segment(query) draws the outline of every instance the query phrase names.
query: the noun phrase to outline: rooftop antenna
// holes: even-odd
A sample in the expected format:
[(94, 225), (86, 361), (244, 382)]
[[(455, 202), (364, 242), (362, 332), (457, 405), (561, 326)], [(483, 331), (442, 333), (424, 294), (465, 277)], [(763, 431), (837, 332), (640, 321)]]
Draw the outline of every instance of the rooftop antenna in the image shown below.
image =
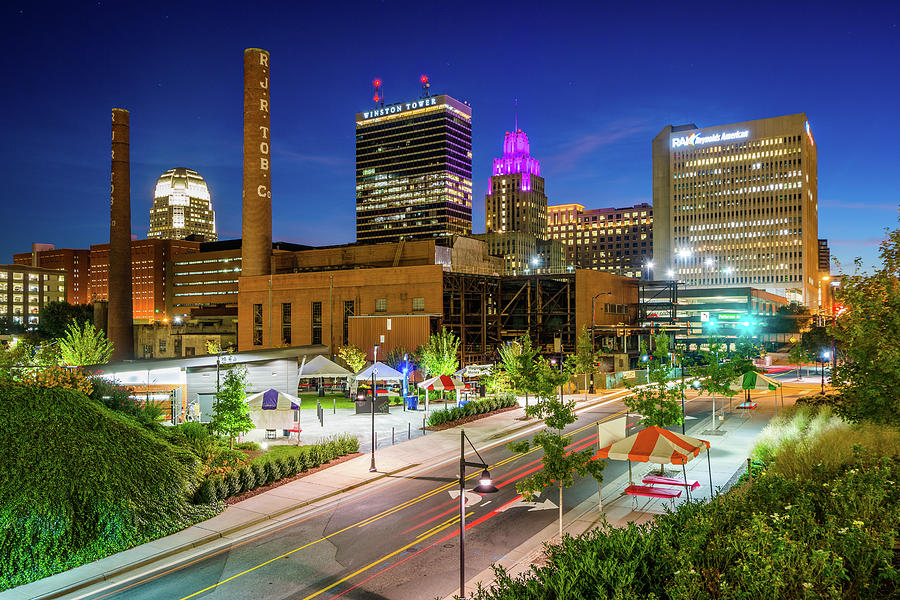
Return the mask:
[(518, 101), (516, 97), (514, 100), (514, 107), (515, 121), (514, 132), (518, 132), (517, 117), (517, 105)]
[(383, 107), (383, 94), (381, 90), (382, 82), (379, 78), (375, 78), (372, 82), (373, 88), (373, 100), (377, 107), (380, 101)]
[(420, 77), (420, 81), (422, 85), (423, 95), (422, 97), (425, 98), (429, 96), (429, 91), (430, 85), (428, 76), (423, 73)]

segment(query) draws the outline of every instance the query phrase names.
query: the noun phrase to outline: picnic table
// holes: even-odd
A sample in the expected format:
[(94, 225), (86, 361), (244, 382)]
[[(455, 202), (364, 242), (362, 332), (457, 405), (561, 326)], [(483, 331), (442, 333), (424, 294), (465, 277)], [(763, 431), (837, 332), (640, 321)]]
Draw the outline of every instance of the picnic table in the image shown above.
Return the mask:
[(625, 487), (625, 493), (632, 496), (641, 496), (674, 500), (674, 498), (680, 497), (682, 493), (682, 490), (677, 490), (652, 486), (637, 485), (633, 484)]
[(682, 487), (689, 487), (692, 491), (701, 486), (698, 480), (689, 480), (686, 482), (682, 479), (652, 475), (648, 475), (642, 479), (642, 483), (650, 485), (664, 485)]

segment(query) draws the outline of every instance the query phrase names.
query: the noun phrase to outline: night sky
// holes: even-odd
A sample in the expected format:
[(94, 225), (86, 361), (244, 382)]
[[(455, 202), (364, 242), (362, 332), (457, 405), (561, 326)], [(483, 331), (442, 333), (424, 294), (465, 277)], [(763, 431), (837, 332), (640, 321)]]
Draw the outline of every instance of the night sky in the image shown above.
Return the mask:
[(484, 200), (492, 159), (499, 155), (504, 133), (513, 127), (513, 98), (519, 98), (519, 123), (529, 136), (533, 156), (540, 158), (551, 203), (578, 202), (590, 207), (623, 206), (651, 199), (650, 140), (667, 124), (694, 123), (701, 127), (806, 111), (819, 151), (819, 237), (828, 237), (833, 253), (846, 266), (858, 255), (871, 264), (885, 228), (897, 223), (900, 103), (900, 3), (753, 2), (733, 10), (728, 3), (422, 2), (219, 2), (67, 3), (4, 2), (0, 11), (3, 69), (1, 162), (5, 227), (0, 242), (0, 264), (37, 241), (78, 248), (109, 241), (110, 108), (121, 107), (131, 110), (132, 204), (133, 234), (145, 238), (155, 181), (164, 170), (180, 165), (197, 170), (210, 185), (220, 239), (240, 236), (242, 57), (244, 47), (266, 48), (272, 54), (273, 239), (319, 245), (351, 242), (355, 240), (354, 114), (371, 106), (371, 79), (382, 78), (387, 103), (417, 98), (421, 73), (430, 76), (433, 94), (448, 93), (473, 107), (474, 232), (484, 231)]

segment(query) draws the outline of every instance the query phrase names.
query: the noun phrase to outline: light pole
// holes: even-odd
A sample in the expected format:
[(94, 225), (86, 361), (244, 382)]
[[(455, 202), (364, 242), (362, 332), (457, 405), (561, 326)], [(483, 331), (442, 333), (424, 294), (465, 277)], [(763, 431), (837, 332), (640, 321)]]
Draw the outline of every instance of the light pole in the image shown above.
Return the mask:
[[(460, 511), (459, 515), (460, 557), (460, 599), (465, 600), (465, 531), (466, 527), (465, 508), (466, 499), (465, 480), (465, 467), (471, 467), (483, 469), (477, 486), (472, 491), (480, 494), (495, 493), (499, 490), (493, 484), (487, 465), (474, 446), (465, 434), (464, 430), (460, 430), (460, 460), (459, 487)], [(467, 441), (482, 462), (470, 462), (465, 460), (465, 445)]]
[[(591, 300), (591, 348), (592, 356), (595, 351), (595, 302), (597, 298), (601, 296), (612, 295), (612, 292), (602, 292), (593, 296)], [(593, 374), (594, 370), (592, 367), (591, 374), (591, 378), (590, 393), (594, 394)]]
[(821, 354), (821, 390), (820, 394), (823, 395), (825, 394), (824, 389), (824, 366), (826, 361), (830, 359), (831, 353), (826, 351)]
[(371, 409), (371, 462), (369, 472), (376, 472), (375, 457), (376, 444), (375, 431), (375, 403), (377, 396), (376, 380), (377, 368), (377, 353), (379, 346), (375, 344), (373, 352), (372, 390)]
[(652, 270), (654, 265), (653, 261), (649, 261), (644, 264), (647, 270), (647, 279), (648, 281), (652, 280)]
[[(682, 353), (679, 357), (681, 376), (681, 382), (680, 389), (681, 393), (682, 415), (682, 433), (685, 434), (685, 394), (684, 371), (684, 354)], [(677, 347), (675, 349), (676, 353), (678, 352)]]

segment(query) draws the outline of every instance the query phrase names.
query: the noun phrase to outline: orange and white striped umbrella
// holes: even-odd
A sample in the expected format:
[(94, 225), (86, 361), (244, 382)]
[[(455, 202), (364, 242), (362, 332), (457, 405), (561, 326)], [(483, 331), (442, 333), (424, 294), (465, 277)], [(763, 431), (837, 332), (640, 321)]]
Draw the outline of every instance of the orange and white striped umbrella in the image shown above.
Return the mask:
[(669, 464), (682, 465), (698, 456), (700, 452), (710, 448), (710, 442), (676, 433), (656, 426), (652, 426), (616, 442), (598, 451), (594, 459), (607, 458), (617, 460), (629, 460), (639, 462), (649, 462), (659, 464)]

